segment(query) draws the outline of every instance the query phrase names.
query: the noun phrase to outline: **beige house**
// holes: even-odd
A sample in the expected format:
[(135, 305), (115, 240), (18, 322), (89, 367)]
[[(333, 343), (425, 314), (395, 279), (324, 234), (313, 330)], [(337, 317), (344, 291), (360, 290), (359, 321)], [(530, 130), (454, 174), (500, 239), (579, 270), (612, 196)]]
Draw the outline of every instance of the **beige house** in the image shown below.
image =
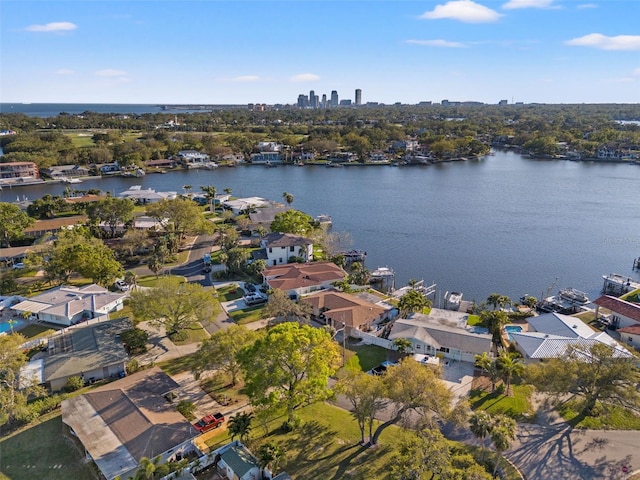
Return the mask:
[(333, 282), (340, 281), (344, 279), (347, 275), (345, 271), (331, 262), (313, 262), (301, 264), (294, 263), (275, 266), (267, 268), (263, 271), (263, 283), (270, 288), (283, 290), (292, 298), (298, 299), (305, 295), (322, 290), (332, 288)]

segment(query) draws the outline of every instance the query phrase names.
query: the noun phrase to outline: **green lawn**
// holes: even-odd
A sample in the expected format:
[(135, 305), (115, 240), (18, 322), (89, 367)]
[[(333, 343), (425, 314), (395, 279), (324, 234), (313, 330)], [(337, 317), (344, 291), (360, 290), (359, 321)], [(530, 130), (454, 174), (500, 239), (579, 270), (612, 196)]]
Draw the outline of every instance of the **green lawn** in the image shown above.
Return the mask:
[(469, 399), (471, 406), (474, 410), (480, 409), (485, 410), (492, 414), (498, 413), (507, 415), (521, 421), (530, 419), (534, 412), (530, 400), (533, 393), (533, 387), (529, 385), (512, 385), (513, 392), (512, 396), (506, 396), (498, 389), (494, 392), (478, 389), (471, 390)]
[(481, 324), (480, 316), (478, 315), (469, 315), (467, 318), (467, 325), (470, 326), (480, 326)]
[(367, 371), (387, 360), (387, 350), (381, 347), (372, 345), (364, 345), (360, 346), (347, 346), (346, 357), (346, 364), (350, 366), (358, 368), (363, 371)]
[(238, 284), (230, 284), (216, 289), (218, 297), (221, 302), (226, 302), (236, 300), (241, 298), (245, 294), (244, 289), (240, 288)]
[(579, 399), (572, 399), (559, 405), (557, 409), (561, 416), (571, 425), (575, 428), (594, 429), (635, 430), (640, 430), (640, 417), (632, 412), (621, 407), (612, 405), (598, 406), (596, 415), (586, 417), (580, 414), (581, 402)]
[(179, 276), (166, 276), (162, 275), (158, 276), (154, 275), (148, 275), (150, 276), (141, 277), (137, 282), (138, 286), (149, 287), (155, 287), (160, 279), (164, 279), (169, 278), (178, 283), (182, 283), (186, 282), (185, 277)]
[(254, 307), (249, 307), (242, 310), (237, 310), (229, 313), (229, 315), (236, 324), (245, 325), (257, 321), (265, 317), (263, 316), (264, 306), (252, 306)]
[(30, 324), (19, 330), (19, 333), (24, 336), (28, 340), (30, 340), (43, 337), (47, 337), (56, 331), (56, 330), (36, 324)]
[(188, 355), (165, 361), (157, 364), (163, 371), (169, 375), (173, 375), (190, 370), (193, 364), (195, 354)]
[(183, 345), (195, 343), (199, 343), (209, 338), (209, 335), (199, 322), (194, 322), (187, 328), (182, 331), (188, 334), (187, 339), (180, 341), (173, 341), (174, 344), (179, 345)]
[(93, 480), (98, 477), (91, 464), (85, 462), (83, 454), (70, 439), (62, 436), (63, 428), (60, 412), (53, 416), (27, 429), (16, 432), (0, 440), (0, 480), (31, 480), (36, 479), (59, 480)]

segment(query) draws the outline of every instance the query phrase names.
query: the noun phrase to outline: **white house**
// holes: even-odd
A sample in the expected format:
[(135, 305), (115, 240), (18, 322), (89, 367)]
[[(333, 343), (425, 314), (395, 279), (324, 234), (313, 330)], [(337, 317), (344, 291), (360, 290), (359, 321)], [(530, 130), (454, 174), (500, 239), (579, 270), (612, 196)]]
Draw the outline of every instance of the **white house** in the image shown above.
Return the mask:
[(247, 197), (243, 198), (238, 198), (234, 200), (230, 200), (222, 201), (223, 207), (231, 210), (236, 215), (240, 214), (240, 213), (249, 209), (262, 207), (267, 206), (271, 203), (267, 200), (260, 197)]
[(82, 287), (62, 286), (49, 290), (41, 294), (27, 299), (11, 307), (15, 312), (28, 315), (40, 321), (67, 326), (73, 325), (85, 320), (96, 318), (122, 309), (125, 294), (115, 293), (95, 284)]
[(626, 327), (617, 330), (620, 335), (620, 341), (636, 349), (636, 350), (640, 350), (640, 324)]
[(593, 345), (599, 343), (604, 343), (614, 348), (617, 355), (624, 356), (632, 355), (607, 333), (593, 330), (578, 318), (553, 312), (528, 318), (528, 332), (511, 332), (510, 336), (516, 347), (527, 363), (534, 361), (543, 361), (544, 359), (561, 357), (565, 355), (570, 347), (588, 349)]
[(600, 317), (600, 307), (612, 312), (606, 316), (607, 321), (609, 326), (614, 329), (623, 328), (636, 325), (640, 325), (640, 305), (615, 297), (607, 295), (603, 295), (593, 302), (596, 306), (596, 316)]
[(313, 257), (313, 244), (312, 240), (302, 236), (286, 233), (273, 232), (265, 236), (261, 240), (261, 245), (266, 256), (266, 261), (268, 266), (272, 266), (289, 263), (291, 257), (296, 257), (300, 258), (305, 262), (311, 261)]
[(492, 353), (492, 335), (477, 332), (466, 328), (467, 313), (438, 309), (433, 308), (428, 315), (417, 313), (411, 314), (409, 318), (394, 320), (388, 339), (393, 340), (400, 338), (408, 339), (411, 343), (413, 353), (435, 356), (469, 362), (475, 362), (475, 356), (485, 352)]
[(157, 192), (151, 188), (143, 189), (140, 185), (130, 186), (128, 190), (124, 191), (119, 194), (119, 198), (128, 198), (139, 204), (145, 204), (159, 202), (166, 199), (169, 200), (177, 198), (177, 192)]
[(178, 152), (177, 156), (184, 167), (191, 168), (196, 168), (206, 164), (212, 163), (211, 162), (210, 156), (195, 150), (182, 150)]

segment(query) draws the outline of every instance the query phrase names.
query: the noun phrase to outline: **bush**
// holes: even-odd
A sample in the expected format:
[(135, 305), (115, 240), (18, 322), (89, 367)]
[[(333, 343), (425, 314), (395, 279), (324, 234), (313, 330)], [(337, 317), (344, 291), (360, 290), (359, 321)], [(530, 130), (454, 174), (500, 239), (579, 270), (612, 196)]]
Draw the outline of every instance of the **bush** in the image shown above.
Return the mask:
[(141, 370), (139, 363), (136, 359), (132, 359), (127, 363), (126, 368), (126, 373), (131, 374)]
[(63, 389), (66, 392), (73, 392), (83, 387), (85, 383), (82, 377), (78, 375), (69, 377)]
[(182, 400), (177, 404), (176, 409), (188, 420), (193, 420), (195, 417), (194, 413), (196, 409), (195, 405), (192, 401)]
[(184, 331), (177, 331), (179, 332), (174, 332), (170, 334), (169, 335), (169, 339), (173, 342), (179, 342), (186, 341), (188, 338), (188, 333)]
[(139, 354), (147, 352), (147, 345), (149, 334), (145, 331), (141, 329), (137, 328), (133, 328), (125, 331), (120, 334), (120, 336), (124, 344), (126, 349), (129, 354)]

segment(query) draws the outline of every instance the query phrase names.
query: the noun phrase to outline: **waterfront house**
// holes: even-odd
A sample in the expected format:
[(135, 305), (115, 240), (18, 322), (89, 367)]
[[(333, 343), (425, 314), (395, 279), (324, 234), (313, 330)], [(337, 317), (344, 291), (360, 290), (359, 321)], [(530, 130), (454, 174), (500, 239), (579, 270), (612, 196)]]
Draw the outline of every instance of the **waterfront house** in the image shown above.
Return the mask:
[(276, 142), (258, 142), (258, 150), (261, 152), (281, 152), (283, 147), (283, 145)]
[(411, 349), (414, 353), (467, 362), (475, 362), (475, 355), (479, 355), (485, 352), (492, 353), (492, 336), (485, 333), (477, 333), (473, 330), (466, 328), (467, 314), (462, 312), (458, 312), (433, 308), (429, 314), (413, 313), (407, 318), (396, 319), (393, 323), (388, 339), (393, 341), (398, 338), (408, 339), (411, 343)]
[(637, 350), (640, 350), (640, 324), (630, 326), (626, 327), (617, 330), (620, 335), (620, 340), (621, 342), (634, 348)]
[[(636, 325), (640, 325), (640, 305), (635, 303), (629, 302), (620, 298), (607, 295), (603, 295), (593, 302), (596, 306), (596, 318), (603, 317), (610, 328), (615, 329), (623, 328)], [(600, 307), (611, 312), (606, 315), (601, 315)]]
[(119, 194), (119, 198), (128, 198), (139, 204), (145, 204), (159, 202), (166, 199), (169, 200), (177, 198), (177, 192), (157, 192), (152, 189), (144, 189), (139, 185), (135, 186), (131, 186), (128, 190), (124, 191)]
[(42, 174), (52, 179), (56, 179), (61, 180), (68, 178), (73, 178), (89, 176), (90, 172), (88, 168), (76, 165), (57, 165), (41, 169)]
[(348, 275), (345, 271), (331, 262), (314, 262), (301, 264), (294, 263), (274, 266), (266, 268), (263, 272), (263, 283), (270, 288), (283, 290), (292, 298), (298, 299), (305, 295), (318, 291), (332, 288), (334, 282), (343, 280)]
[(61, 405), (62, 421), (68, 432), (79, 440), (85, 450), (87, 458), (92, 459), (107, 480), (133, 477), (143, 457), (152, 459), (159, 455), (162, 463), (183, 458), (189, 453), (196, 450), (192, 441), (199, 433), (176, 409), (169, 399), (179, 385), (158, 367), (153, 367), (97, 388), (85, 394), (64, 400)]
[(273, 266), (288, 263), (293, 256), (305, 262), (310, 262), (313, 258), (313, 244), (312, 240), (302, 236), (286, 233), (273, 232), (267, 235), (262, 238), (260, 243), (265, 256), (260, 258), (266, 258), (267, 266)]
[(83, 321), (100, 317), (108, 318), (109, 313), (121, 310), (123, 306), (123, 301), (126, 295), (112, 292), (96, 284), (81, 287), (67, 286), (57, 287), (23, 301), (12, 307), (15, 312), (29, 316), (35, 320), (66, 326), (73, 325)]
[(254, 153), (250, 155), (250, 163), (255, 164), (281, 164), (283, 160), (283, 155), (279, 152), (274, 152), (264, 151), (266, 152)]
[(36, 382), (44, 385), (50, 392), (62, 390), (71, 376), (79, 376), (86, 382), (91, 383), (107, 378), (116, 378), (124, 374), (128, 357), (119, 336), (123, 331), (133, 328), (128, 318), (122, 318), (117, 320), (100, 322), (96, 324), (81, 324), (76, 327), (59, 331), (48, 338), (46, 351), (42, 357), (29, 362), (29, 371), (37, 373)]
[(350, 152), (333, 152), (328, 156), (327, 161), (333, 163), (349, 163), (353, 162), (357, 160), (357, 154)]
[(176, 161), (172, 159), (158, 159), (154, 160), (148, 160), (144, 162), (144, 163), (147, 168), (170, 169), (175, 168), (177, 165)]
[(198, 168), (211, 163), (209, 155), (200, 152), (195, 150), (182, 150), (178, 152), (177, 157), (181, 164), (186, 168)]
[(72, 228), (77, 225), (85, 225), (89, 218), (85, 215), (79, 215), (77, 216), (65, 217), (41, 220), (36, 220), (34, 224), (24, 229), (24, 236), (31, 238), (39, 238), (45, 235), (49, 235), (54, 234), (63, 229), (67, 229)]
[(37, 166), (34, 162), (7, 162), (5, 163), (0, 163), (0, 183), (9, 183), (14, 182), (18, 179), (35, 179), (39, 178), (39, 170)]
[(227, 199), (229, 200), (222, 201), (222, 206), (227, 209), (231, 210), (235, 215), (245, 212), (252, 209), (268, 206), (270, 203), (269, 201), (263, 198), (259, 197), (247, 197), (245, 198), (240, 198), (233, 200)]
[(593, 330), (577, 317), (554, 312), (527, 318), (528, 326), (527, 331), (508, 333), (516, 348), (522, 355), (526, 363), (565, 356), (571, 347), (587, 350), (593, 345), (599, 343), (607, 344), (615, 349), (616, 355), (627, 356), (632, 355), (607, 333)]
[(101, 175), (111, 175), (117, 173), (121, 171), (121, 169), (117, 161), (111, 163), (99, 164), (95, 164), (94, 167)]
[(302, 299), (312, 306), (314, 316), (321, 321), (337, 329), (345, 327), (349, 336), (354, 329), (366, 332), (373, 331), (378, 324), (390, 319), (392, 308), (384, 308), (377, 304), (362, 299), (354, 295), (333, 290), (328, 290), (306, 296)]

